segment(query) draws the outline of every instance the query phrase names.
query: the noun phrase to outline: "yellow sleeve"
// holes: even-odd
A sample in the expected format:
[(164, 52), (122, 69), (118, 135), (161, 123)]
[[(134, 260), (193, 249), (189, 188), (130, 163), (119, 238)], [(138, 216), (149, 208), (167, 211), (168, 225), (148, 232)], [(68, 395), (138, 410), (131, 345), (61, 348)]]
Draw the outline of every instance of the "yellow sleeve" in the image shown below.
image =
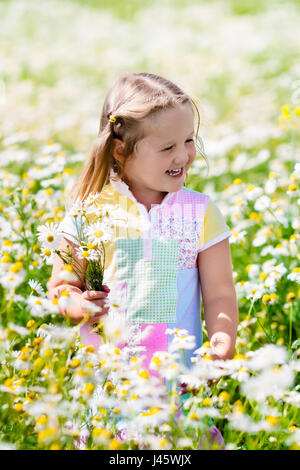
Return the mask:
[(217, 205), (209, 198), (204, 219), (200, 236), (198, 253), (232, 235), (229, 227), (226, 223), (223, 215)]

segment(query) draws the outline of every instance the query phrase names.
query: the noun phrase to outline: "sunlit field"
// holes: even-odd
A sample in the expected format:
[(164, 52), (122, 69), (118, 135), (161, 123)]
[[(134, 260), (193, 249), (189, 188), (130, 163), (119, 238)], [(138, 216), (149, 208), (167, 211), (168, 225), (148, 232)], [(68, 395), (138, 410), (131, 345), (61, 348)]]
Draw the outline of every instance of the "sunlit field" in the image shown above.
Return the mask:
[[(280, 450), (300, 449), (300, 337), (299, 285), (300, 281), (299, 239), (300, 119), (300, 3), (296, 1), (263, 0), (185, 1), (53, 1), (13, 0), (0, 2), (1, 51), (0, 58), (0, 434), (0, 449), (87, 450), (181, 449)], [(67, 291), (56, 301), (48, 300), (47, 289), (52, 267), (52, 249), (41, 242), (39, 228), (44, 225), (55, 240), (57, 225), (64, 217), (66, 199), (97, 134), (101, 108), (108, 86), (122, 74), (134, 71), (146, 71), (162, 75), (176, 83), (197, 100), (201, 118), (199, 134), (204, 146), (189, 172), (187, 187), (209, 195), (218, 204), (232, 233), (230, 242), (240, 319), (235, 355), (230, 361), (212, 361), (204, 322), (204, 344), (196, 353), (192, 371), (185, 368), (184, 351), (193, 342), (187, 331), (169, 331), (174, 338), (172, 352), (168, 355), (157, 353), (150, 364), (160, 377), (153, 377), (143, 368), (138, 354), (129, 360), (117, 346), (118, 324), (106, 324), (107, 342), (97, 351), (80, 343), (79, 327), (59, 315), (58, 308), (66, 303)], [(184, 403), (176, 388), (178, 381), (185, 382), (187, 394)], [(223, 436), (224, 444), (208, 430), (215, 425)], [(127, 423), (123, 432), (120, 423)]]

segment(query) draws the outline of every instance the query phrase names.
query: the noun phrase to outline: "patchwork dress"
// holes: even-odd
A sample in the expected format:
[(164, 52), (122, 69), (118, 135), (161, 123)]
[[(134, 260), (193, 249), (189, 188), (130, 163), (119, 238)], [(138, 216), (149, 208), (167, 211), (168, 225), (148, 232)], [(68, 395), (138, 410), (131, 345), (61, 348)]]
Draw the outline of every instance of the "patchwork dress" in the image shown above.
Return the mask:
[[(145, 206), (137, 201), (126, 183), (122, 180), (114, 181), (115, 172), (111, 170), (110, 183), (103, 188), (97, 201), (113, 209), (119, 206), (118, 217), (115, 222), (115, 235), (111, 241), (105, 245), (106, 258), (105, 262), (104, 283), (121, 294), (121, 305), (131, 329), (129, 345), (145, 347), (143, 366), (153, 375), (157, 375), (155, 371), (148, 369), (154, 351), (167, 351), (173, 336), (165, 333), (167, 328), (185, 329), (197, 339), (195, 349), (186, 350), (186, 365), (190, 368), (193, 351), (202, 345), (201, 309), (201, 287), (197, 262), (198, 253), (230, 236), (231, 233), (220, 210), (208, 195), (183, 187), (179, 191), (168, 193), (160, 204), (153, 205), (148, 213)], [(76, 233), (75, 220), (67, 213), (59, 228), (69, 233), (64, 236), (72, 241)], [(91, 333), (90, 327), (84, 325), (81, 329), (82, 343), (98, 346), (99, 336), (95, 333)], [(143, 331), (150, 326), (150, 333), (144, 338)]]

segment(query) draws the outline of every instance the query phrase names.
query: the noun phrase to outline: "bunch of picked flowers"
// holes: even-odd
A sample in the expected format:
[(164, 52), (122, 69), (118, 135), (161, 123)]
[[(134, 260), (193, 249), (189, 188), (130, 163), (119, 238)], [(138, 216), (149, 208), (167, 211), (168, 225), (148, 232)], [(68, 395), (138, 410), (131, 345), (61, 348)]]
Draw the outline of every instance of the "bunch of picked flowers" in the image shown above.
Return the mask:
[[(51, 222), (38, 227), (38, 238), (42, 246), (42, 255), (48, 264), (52, 264), (55, 253), (59, 256), (65, 264), (63, 276), (65, 280), (78, 278), (84, 286), (86, 290), (95, 290), (99, 291), (103, 290), (103, 282), (105, 262), (105, 248), (104, 244), (113, 240), (113, 222), (110, 218), (109, 213), (109, 207), (105, 204), (97, 202), (98, 193), (93, 193), (86, 200), (73, 203), (68, 212), (68, 216), (72, 218), (74, 226), (76, 227), (76, 234), (67, 232), (61, 229), (59, 225)], [(65, 235), (75, 243), (75, 248), (76, 258), (74, 255), (74, 249), (68, 244), (65, 250), (59, 249), (60, 242)]]

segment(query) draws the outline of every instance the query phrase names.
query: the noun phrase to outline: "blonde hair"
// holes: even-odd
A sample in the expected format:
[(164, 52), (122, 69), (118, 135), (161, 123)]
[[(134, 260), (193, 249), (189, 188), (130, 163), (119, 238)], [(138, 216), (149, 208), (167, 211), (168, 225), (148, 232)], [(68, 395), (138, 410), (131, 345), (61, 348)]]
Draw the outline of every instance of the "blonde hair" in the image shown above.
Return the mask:
[[(70, 200), (77, 200), (84, 201), (90, 193), (101, 192), (104, 186), (109, 183), (111, 167), (117, 174), (117, 180), (123, 178), (125, 164), (116, 161), (112, 153), (114, 139), (117, 138), (124, 142), (124, 161), (135, 152), (137, 143), (147, 135), (147, 118), (152, 117), (155, 113), (187, 103), (191, 105), (193, 112), (197, 117), (196, 146), (199, 153), (207, 161), (203, 149), (202, 141), (198, 135), (200, 123), (200, 114), (196, 102), (176, 85), (167, 79), (151, 73), (142, 72), (128, 74), (118, 79), (108, 91), (103, 105), (98, 135), (93, 144), (88, 158), (79, 179), (72, 189), (69, 196)], [(117, 119), (113, 122), (109, 121), (111, 115)]]

